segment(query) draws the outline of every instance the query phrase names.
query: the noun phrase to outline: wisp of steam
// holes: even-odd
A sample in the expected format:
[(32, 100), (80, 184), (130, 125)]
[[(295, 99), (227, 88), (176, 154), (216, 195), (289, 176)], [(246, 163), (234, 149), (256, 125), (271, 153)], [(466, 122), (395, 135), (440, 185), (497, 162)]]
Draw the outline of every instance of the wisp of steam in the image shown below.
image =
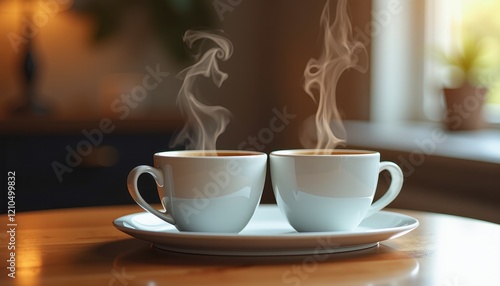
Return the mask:
[(231, 57), (232, 51), (232, 45), (230, 41), (224, 37), (220, 35), (206, 31), (189, 30), (184, 34), (183, 39), (189, 49), (193, 49), (195, 42), (202, 44), (209, 40), (216, 46), (210, 48), (204, 53), (200, 51), (194, 54), (196, 63), (179, 72), (178, 77), (184, 81), (177, 95), (177, 103), (186, 118), (186, 122), (183, 128), (170, 144), (171, 147), (186, 143), (186, 149), (207, 150), (215, 150), (218, 137), (223, 133), (229, 121), (231, 114), (226, 108), (219, 106), (211, 106), (204, 104), (198, 100), (193, 89), (196, 81), (200, 76), (210, 78), (219, 88), (226, 79), (228, 75), (220, 70), (218, 64), (218, 60), (226, 61)]
[[(345, 145), (345, 141), (334, 134), (334, 131), (338, 134), (345, 136), (345, 132), (336, 103), (336, 90), (338, 81), (343, 72), (351, 67), (364, 73), (367, 69), (367, 54), (364, 45), (360, 42), (354, 40), (352, 33), (352, 27), (347, 12), (347, 0), (338, 0), (337, 5), (336, 14), (334, 22), (330, 25), (330, 20), (329, 1), (326, 2), (321, 15), (320, 23), (324, 31), (323, 39), (324, 43), (322, 53), (318, 59), (313, 58), (308, 61), (304, 73), (304, 88), (308, 95), (314, 100), (317, 105), (317, 111), (315, 115), (314, 126), (306, 125), (301, 137), (301, 142), (305, 148), (313, 148), (317, 150), (328, 149), (332, 149), (341, 144)], [(315, 128), (316, 134), (312, 135), (306, 131)]]

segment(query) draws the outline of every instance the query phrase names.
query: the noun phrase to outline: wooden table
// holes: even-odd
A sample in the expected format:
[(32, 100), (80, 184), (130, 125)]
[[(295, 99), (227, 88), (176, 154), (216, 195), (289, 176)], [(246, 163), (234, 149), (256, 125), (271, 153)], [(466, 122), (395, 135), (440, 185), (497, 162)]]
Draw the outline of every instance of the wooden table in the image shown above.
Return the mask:
[(0, 285), (114, 285), (118, 286), (137, 285), (210, 285), (214, 284), (249, 285), (438, 285), (446, 286), (479, 285), (500, 285), (500, 225), (466, 218), (414, 211), (394, 210), (417, 218), (421, 225), (410, 233), (398, 238), (380, 243), (379, 247), (354, 252), (328, 255), (326, 261), (316, 261), (309, 256), (257, 257), (230, 257), (193, 255), (162, 251), (152, 247), (149, 243), (131, 237), (115, 229), (111, 222), (122, 215), (142, 211), (137, 205), (67, 209), (19, 213), (15, 217), (15, 245), (15, 269), (15, 278), (8, 277), (11, 234), (7, 215), (2, 215), (2, 228), (7, 227), (1, 234)]

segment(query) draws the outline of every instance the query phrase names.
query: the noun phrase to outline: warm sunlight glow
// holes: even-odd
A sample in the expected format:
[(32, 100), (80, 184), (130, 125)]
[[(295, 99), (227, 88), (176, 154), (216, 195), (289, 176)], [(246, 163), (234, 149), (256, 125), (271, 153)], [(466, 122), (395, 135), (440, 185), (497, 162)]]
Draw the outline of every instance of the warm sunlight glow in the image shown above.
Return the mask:
[(51, 1), (33, 0), (29, 0), (19, 1), (11, 0), (9, 1), (2, 1), (0, 8), (0, 14), (11, 14), (9, 13), (18, 14), (35, 14), (40, 13), (36, 16), (40, 18), (43, 17), (42, 13), (49, 14), (58, 13), (67, 10), (73, 5), (73, 0), (57, 0)]
[[(500, 0), (426, 0), (426, 47), (428, 54), (425, 73), (426, 93), (424, 100), (424, 109), (427, 117), (436, 120), (441, 120), (441, 111), (435, 108), (441, 105), (440, 96), (442, 87), (458, 87), (466, 80), (478, 85), (487, 86), (488, 92), (484, 108), (486, 121), (493, 123), (500, 123), (500, 19), (497, 14), (500, 9)], [(450, 65), (449, 57), (443, 57), (443, 53), (454, 59), (463, 60), (457, 65)], [(462, 69), (465, 65), (471, 68), (466, 72)]]
[(31, 285), (36, 284), (42, 264), (42, 257), (41, 250), (36, 247), (31, 247), (23, 245), (24, 246), (17, 251), (17, 265), (16, 282), (21, 283), (18, 285)]
[(484, 80), (490, 82), (489, 87), (490, 91), (487, 100), (489, 104), (500, 104), (500, 19), (497, 12), (500, 11), (500, 0), (461, 0), (459, 1), (454, 1), (455, 6), (453, 20), (455, 38), (460, 40), (460, 37), (471, 37), (476, 40), (482, 50), (482, 55), (477, 62), (477, 66), (488, 74)]

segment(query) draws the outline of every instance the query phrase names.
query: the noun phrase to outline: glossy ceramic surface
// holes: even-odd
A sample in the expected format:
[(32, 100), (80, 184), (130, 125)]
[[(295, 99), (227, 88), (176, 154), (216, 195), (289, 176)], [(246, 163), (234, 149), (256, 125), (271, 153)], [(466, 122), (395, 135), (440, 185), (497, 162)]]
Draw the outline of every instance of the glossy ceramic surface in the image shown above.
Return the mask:
[(360, 250), (376, 246), (379, 242), (395, 238), (405, 234), (416, 228), (419, 223), (415, 218), (398, 213), (382, 211), (362, 221), (360, 225), (352, 231), (326, 232), (313, 232), (299, 233), (291, 227), (276, 205), (261, 205), (246, 228), (238, 234), (187, 232), (181, 232), (171, 225), (146, 212), (132, 214), (121, 217), (114, 221), (114, 227), (134, 237), (151, 242), (159, 248), (171, 251), (200, 254), (257, 256), (262, 255), (294, 255), (332, 253)]
[[(353, 230), (365, 218), (379, 211), (395, 199), (401, 190), (403, 179), (402, 171), (397, 165), (391, 162), (380, 162), (380, 154), (374, 151), (352, 150), (330, 150), (331, 154), (313, 155), (314, 150), (293, 150), (275, 151), (270, 154), (270, 164), (273, 189), (278, 205), (293, 227), (299, 231), (328, 231)], [(372, 203), (379, 177), (379, 173), (384, 170), (388, 170), (392, 178), (390, 187), (384, 195), (373, 204)]]
[[(254, 213), (260, 201), (266, 176), (267, 155), (259, 152), (241, 151), (217, 151), (227, 155), (221, 156), (207, 156), (201, 155), (201, 151), (173, 151), (154, 154), (154, 167), (148, 166), (138, 166), (131, 171), (128, 178), (128, 187), (131, 195), (137, 203), (147, 211), (172, 224), (181, 231), (220, 232), (238, 233), (245, 227)], [(157, 183), (159, 197), (166, 212), (160, 212), (143, 200), (137, 187), (137, 178), (144, 173), (152, 175)]]

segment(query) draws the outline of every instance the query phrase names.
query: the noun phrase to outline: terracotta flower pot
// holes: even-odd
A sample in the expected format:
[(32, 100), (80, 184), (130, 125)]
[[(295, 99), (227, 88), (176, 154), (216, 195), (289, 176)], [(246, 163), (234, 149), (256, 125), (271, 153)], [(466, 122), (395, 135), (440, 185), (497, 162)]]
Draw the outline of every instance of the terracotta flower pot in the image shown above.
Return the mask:
[(444, 123), (447, 129), (452, 131), (461, 130), (476, 130), (484, 127), (484, 120), (482, 112), (484, 103), (485, 96), (487, 93), (488, 89), (484, 87), (480, 87), (469, 85), (465, 85), (459, 88), (443, 88), (446, 105), (446, 110), (444, 118)]

